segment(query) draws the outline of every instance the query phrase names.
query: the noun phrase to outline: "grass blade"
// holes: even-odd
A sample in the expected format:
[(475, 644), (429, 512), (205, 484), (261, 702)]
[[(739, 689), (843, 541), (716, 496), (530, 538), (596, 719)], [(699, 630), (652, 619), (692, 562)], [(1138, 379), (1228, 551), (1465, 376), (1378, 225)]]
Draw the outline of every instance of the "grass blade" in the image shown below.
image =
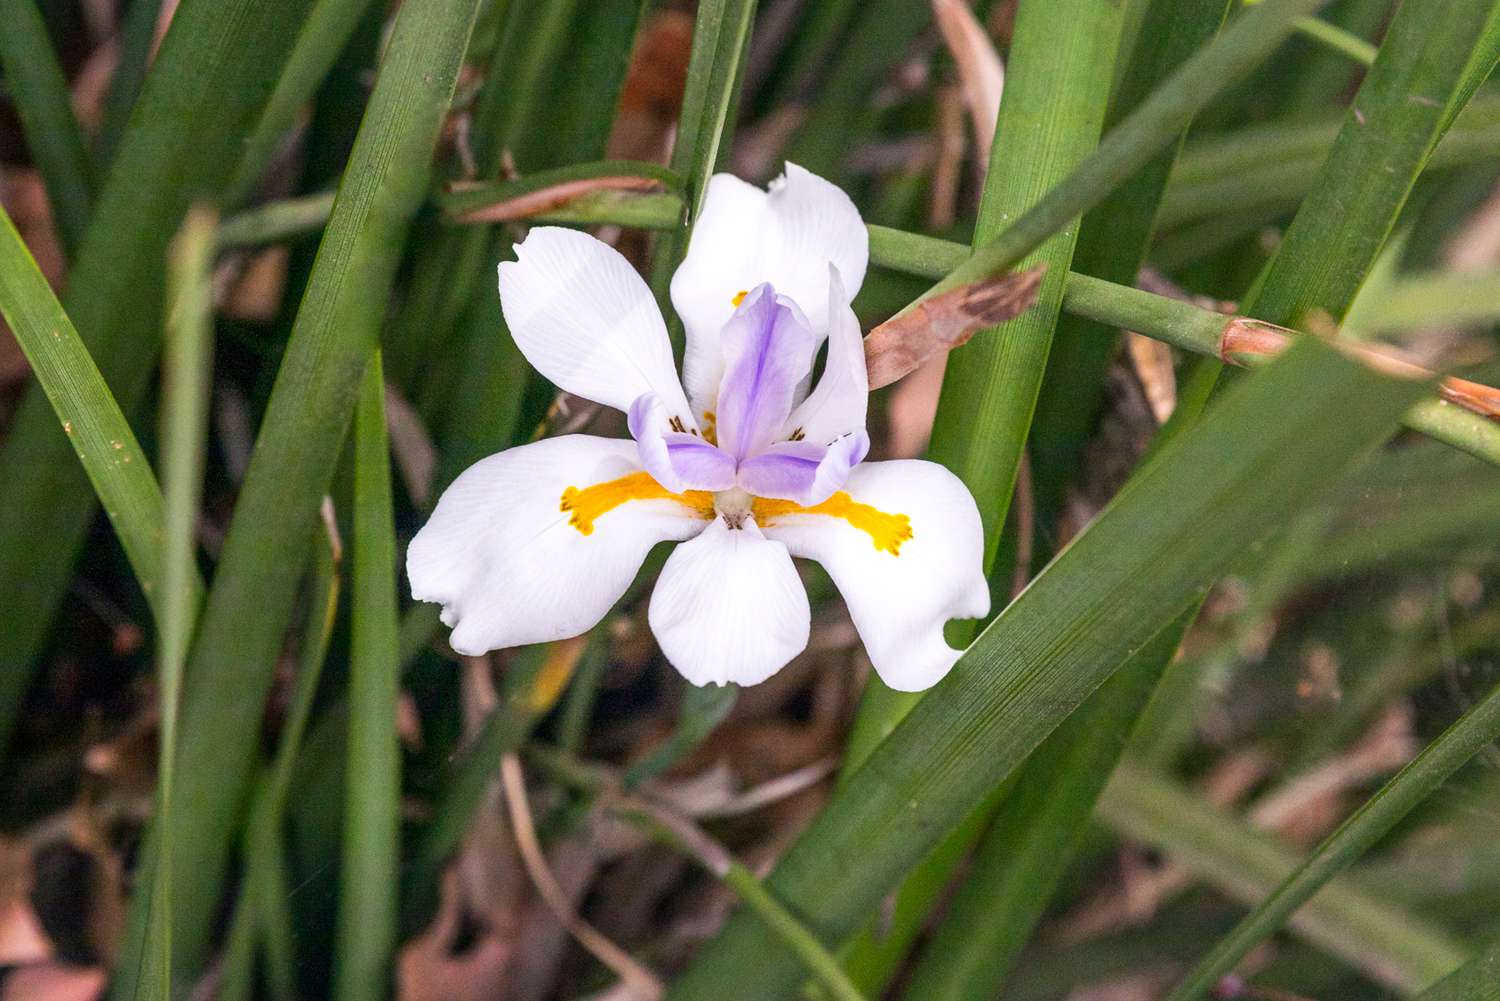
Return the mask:
[[(1295, 854), (1271, 838), (1218, 811), (1174, 782), (1127, 760), (1122, 761), (1100, 801), (1099, 817), (1120, 833), (1159, 849), (1200, 874), (1229, 896), (1253, 906), (1299, 867)], [(1291, 920), (1293, 930), (1390, 988), (1408, 995), (1452, 970), (1466, 957), (1463, 948), (1445, 933), (1413, 915), (1394, 908), (1337, 876)]]
[[(839, 940), (865, 920), (887, 889), (1011, 772), (1057, 724), (1137, 649), (1186, 608), (1231, 558), (1331, 481), (1352, 458), (1374, 447), (1423, 387), (1383, 378), (1308, 341), (1234, 387), (1202, 421), (1160, 450), (1111, 504), (976, 640), (948, 678), (929, 693), (873, 752), (778, 866), (768, 885), (827, 941)], [(678, 982), (671, 996), (679, 1000), (719, 996), (723, 983), (733, 982), (742, 998), (779, 997), (795, 986), (798, 966), (754, 920), (743, 915), (732, 921)]]
[[(445, 0), (401, 9), (288, 345), (224, 547), (190, 661), (183, 714), (181, 754), (199, 765), (181, 777), (183, 794), (197, 807), (180, 829), (174, 853), (195, 877), (192, 898), (176, 902), (177, 970), (195, 972), (201, 959), (226, 864), (237, 807), (250, 773), (261, 710), (307, 553), (306, 549), (378, 329), (409, 220), (426, 192), (433, 147), (451, 96), (477, 4), (474, 0)], [(134, 908), (128, 934), (139, 936), (143, 922)]]
[[(142, 91), (134, 125), (123, 139), (70, 272), (64, 301), (79, 334), (125, 414), (134, 411), (148, 389), (160, 342), (166, 248), (190, 202), (213, 196), (239, 156), (239, 143), (254, 121), (310, 0), (182, 0)], [(13, 597), (0, 605), (0, 714), (0, 745), (15, 702), (26, 685), (37, 649), (64, 592), (94, 509), (93, 499), (45, 399), (30, 393), (14, 416), (0, 456), (0, 588)], [(33, 544), (41, 536), (50, 541), (44, 548)], [(131, 9), (156, 7), (143, 1)]]
[(1480, 954), (1417, 996), (1416, 1001), (1497, 1001), (1500, 997), (1500, 941), (1490, 945)]
[(319, 0), (313, 6), (259, 119), (245, 141), (243, 154), (225, 187), (223, 202), (228, 207), (238, 206), (247, 200), (302, 110), (332, 67), (369, 7), (371, 0)]
[[(665, 315), (671, 316), (668, 288), (673, 272), (685, 254), (697, 214), (705, 197), (708, 180), (717, 168), (732, 133), (740, 77), (758, 0), (703, 0), (698, 4), (683, 100), (669, 167), (684, 185), (686, 212), (677, 228), (657, 240), (652, 267), (652, 286)], [(673, 323), (674, 339), (680, 340), (680, 324)]]
[(1326, 884), (1378, 842), (1390, 829), (1464, 764), (1500, 736), (1500, 687), (1445, 731), (1321, 843), (1312, 854), (1206, 955), (1169, 997), (1167, 1001), (1185, 1001), (1205, 995), (1221, 976), (1229, 972), (1253, 947), (1276, 930)]
[(89, 219), (93, 185), (92, 165), (71, 102), (66, 79), (59, 65), (43, 19), (34, 0), (3, 0), (0, 4), (0, 23), (6, 26), (0, 34), (0, 64), (31, 153), (46, 188), (50, 208), (65, 249), (71, 253), (77, 247)]
[(183, 672), (201, 596), (195, 560), (197, 519), (201, 498), (212, 362), (213, 290), (211, 268), (216, 213), (201, 206), (190, 211), (173, 245), (168, 277), (168, 303), (162, 415), (162, 481), (165, 486), (165, 533), (162, 606), (157, 661), (160, 696), (160, 725), (156, 823), (161, 834), (152, 843), (157, 852), (150, 892), (151, 912), (145, 952), (140, 961), (145, 970), (137, 982), (137, 998), (167, 1000), (172, 999), (172, 909), (174, 874), (171, 851), (174, 816), (178, 807), (173, 798), (178, 713)]
[(1294, 29), (1295, 19), (1316, 9), (1325, 0), (1266, 0), (1231, 23), (1213, 42), (1198, 51), (1100, 143), (1098, 150), (999, 234), (987, 242), (925, 294), (931, 295), (1007, 269), (1076, 217), (1094, 207), (1171, 142), (1185, 129), (1199, 111), (1227, 86), (1243, 78), (1277, 48)]
[[(163, 496), (132, 430), (72, 324), (7, 216), (0, 208), (0, 309), (25, 354), (49, 405), (53, 422), (59, 425), (105, 509), (159, 623), (167, 616)], [(191, 583), (195, 596), (202, 589), (194, 574)], [(14, 706), (0, 704), (0, 713), (8, 714)]]
[(1470, 0), (1443, 0), (1439, 3), (1405, 3), (1397, 13), (1376, 61), (1354, 101), (1315, 186), (1280, 243), (1251, 310), (1271, 322), (1299, 325), (1310, 310), (1319, 310), (1340, 319), (1365, 279), (1371, 262), (1387, 238), (1418, 174), (1451, 118), (1449, 110), (1465, 80), (1465, 68), (1471, 55), (1495, 43), (1486, 33), (1500, 34), (1495, 3)]
[(333, 997), (342, 1001), (365, 1001), (388, 994), (397, 928), (398, 849), (401, 766), (396, 730), (398, 692), (395, 532), (384, 402), (385, 388), (378, 348), (371, 356), (363, 381), (354, 425), (354, 519), (349, 708), (345, 793), (344, 826)]
[(104, 103), (104, 118), (96, 144), (97, 159), (102, 168), (111, 165), (141, 93), (153, 56), (158, 26), (163, 13), (163, 0), (144, 0), (138, 3), (131, 3), (125, 12), (120, 32), (120, 48), (118, 60), (111, 75)]
[[(974, 238), (976, 248), (1003, 230), (1005, 221), (1024, 214), (1042, 193), (1069, 175), (1096, 148), (1104, 121), (1112, 78), (1108, 71), (1119, 47), (1124, 7), (1106, 0), (1061, 0), (1045, 5), (1025, 4), (1018, 11), (1004, 99), (1000, 106)], [(1017, 265), (1022, 268), (1045, 268), (1035, 305), (1017, 318), (978, 335), (949, 358), (928, 455), (957, 474), (974, 496), (985, 528), (984, 570), (992, 572), (1051, 345), (1078, 229), (1070, 227), (1060, 230)], [(847, 962), (858, 984), (876, 994), (910, 943), (903, 935), (865, 936), (855, 944)], [(926, 914), (951, 874), (951, 857), (962, 853), (955, 844), (939, 850), (937, 858), (923, 866), (904, 887), (896, 910)], [(886, 731), (920, 696), (899, 696), (872, 678), (855, 724), (855, 735)], [(952, 836), (967, 845), (977, 833), (977, 818)], [(849, 747), (850, 763), (861, 761), (868, 746), (863, 740)], [(921, 922), (897, 918), (899, 925), (914, 931)]]

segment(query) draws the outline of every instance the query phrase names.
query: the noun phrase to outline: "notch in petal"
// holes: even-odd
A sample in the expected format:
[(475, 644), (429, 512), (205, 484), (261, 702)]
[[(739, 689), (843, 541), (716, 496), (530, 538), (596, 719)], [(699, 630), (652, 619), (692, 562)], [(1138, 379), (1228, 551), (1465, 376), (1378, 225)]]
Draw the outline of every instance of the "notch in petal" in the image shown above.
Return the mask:
[(516, 248), (517, 260), (498, 264), (501, 307), (514, 340), (529, 362), (559, 389), (624, 412), (643, 394), (654, 393), (672, 416), (680, 417), (686, 427), (696, 427), (678, 378), (664, 321), (647, 285), (621, 254), (590, 235), (559, 227), (536, 227)]
[(690, 542), (676, 548), (666, 562), (650, 602), (649, 623), (668, 661), (693, 684), (756, 684), (767, 679), (806, 647), (811, 623), (807, 595), (784, 544), (767, 539), (751, 519), (732, 529), (721, 516)]
[[(491, 650), (567, 638), (581, 634), (599, 622), (633, 580), (649, 549), (659, 541), (688, 539), (702, 530), (712, 513), (670, 498), (639, 469), (634, 442), (575, 435), (539, 441), (488, 457), (466, 470), (441, 497), (431, 517), (409, 545), (406, 564), (414, 599), (442, 604), (442, 621), (454, 629), (449, 642), (460, 653), (475, 655)], [(587, 512), (563, 510), (568, 489), (581, 490), (613, 484)]]
[[(983, 532), (977, 507), (963, 482), (942, 466), (924, 461), (905, 460), (859, 464), (850, 474), (843, 492), (821, 506), (825, 512), (776, 511), (773, 502), (758, 516), (766, 537), (784, 542), (794, 556), (814, 559), (825, 567), (842, 594), (874, 667), (885, 684), (899, 691), (923, 691), (945, 676), (961, 654), (944, 640), (943, 629), (948, 619), (981, 617), (989, 612), (990, 596), (981, 567)], [(901, 524), (900, 538), (887, 538), (889, 528)]]

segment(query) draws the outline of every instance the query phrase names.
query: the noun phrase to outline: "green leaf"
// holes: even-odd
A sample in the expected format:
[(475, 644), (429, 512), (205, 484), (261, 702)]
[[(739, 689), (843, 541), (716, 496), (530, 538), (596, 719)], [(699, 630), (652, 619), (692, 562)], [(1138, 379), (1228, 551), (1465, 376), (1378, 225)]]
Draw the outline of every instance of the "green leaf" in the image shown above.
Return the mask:
[(165, 486), (165, 545), (157, 658), (160, 722), (156, 823), (161, 833), (152, 843), (157, 853), (152, 872), (150, 929), (141, 961), (146, 971), (137, 982), (137, 997), (169, 1001), (172, 997), (172, 907), (175, 866), (171, 863), (174, 819), (181, 805), (174, 803), (177, 730), (182, 676), (202, 595), (196, 563), (196, 532), (201, 498), (212, 367), (213, 321), (212, 256), (216, 215), (210, 208), (191, 209), (173, 246), (168, 278), (168, 305), (162, 405), (162, 481)]
[[(163, 496), (152, 471), (127, 421), (80, 338), (7, 215), (0, 208), (0, 311), (16, 336), (49, 406), (49, 418), (63, 429), (64, 441), (71, 447), (119, 537), (137, 579), (159, 622), (167, 615)], [(201, 589), (195, 574), (191, 583), (195, 592)], [(10, 712), (14, 706), (2, 706), (0, 712)]]
[[(307, 555), (307, 542), (332, 473), (385, 307), (407, 226), (427, 190), (432, 151), (451, 96), (477, 4), (474, 0), (444, 0), (403, 7), (397, 15), (380, 72), (299, 310), (229, 530), (188, 667), (180, 754), (197, 765), (180, 776), (182, 795), (196, 805), (179, 830), (173, 851), (185, 871), (195, 872), (192, 897), (176, 901), (177, 969), (191, 976), (201, 963), (226, 864), (239, 804), (252, 768), (260, 714)], [(127, 935), (140, 935), (141, 915), (133, 908)]]
[[(1253, 906), (1298, 869), (1296, 854), (1271, 837), (1218, 810), (1173, 781), (1127, 760), (1122, 761), (1100, 801), (1099, 817), (1120, 833), (1166, 853), (1175, 861), (1196, 872), (1227, 895)], [(1465, 950), (1440, 929), (1371, 895), (1345, 878), (1335, 877), (1291, 921), (1293, 931), (1392, 989), (1409, 995), (1452, 969), (1464, 960)]]
[[(1005, 228), (1006, 221), (1023, 215), (1045, 191), (1067, 178), (1097, 146), (1106, 115), (1112, 78), (1109, 71), (1119, 45), (1125, 7), (1110, 0), (1061, 0), (1018, 8), (1012, 49), (973, 240), (978, 248)], [(928, 456), (958, 474), (975, 498), (984, 526), (983, 570), (991, 574), (1048, 359), (1078, 228), (1066, 226), (1017, 264), (1018, 268), (1045, 268), (1035, 305), (1013, 320), (979, 334), (949, 357)], [(907, 936), (866, 934), (845, 960), (862, 989), (877, 994), (909, 944)], [(912, 877), (897, 903), (897, 922), (914, 932), (919, 922), (899, 917), (902, 910), (925, 914), (952, 872), (952, 857), (963, 852), (956, 845), (944, 847)], [(854, 732), (883, 730), (921, 696), (897, 696), (872, 677)], [(977, 833), (977, 818), (952, 836), (966, 845)], [(850, 764), (860, 762), (865, 743), (850, 744)]]
[[(686, 212), (677, 228), (658, 239), (652, 262), (652, 287), (665, 315), (671, 315), (667, 292), (671, 277), (687, 250), (693, 224), (705, 198), (708, 181), (717, 168), (732, 134), (743, 63), (758, 0), (699, 0), (682, 104), (669, 167), (684, 184)], [(680, 325), (673, 324), (674, 338), (680, 341)]]
[(1481, 953), (1417, 996), (1415, 1001), (1497, 1001), (1500, 997), (1500, 941), (1491, 944)]
[(1459, 98), (1469, 57), (1495, 42), (1486, 33), (1500, 34), (1496, 3), (1471, 0), (1436, 0), (1403, 4), (1389, 28), (1378, 59), (1359, 90), (1317, 181), (1283, 238), (1250, 308), (1258, 317), (1277, 323), (1300, 324), (1310, 310), (1322, 310), (1337, 320), (1342, 317), (1387, 238), (1416, 179), (1450, 119), (1449, 108)]
[(89, 219), (93, 190), (93, 169), (70, 99), (68, 85), (56, 57), (42, 17), (34, 0), (0, 0), (0, 23), (6, 26), (0, 34), (0, 63), (13, 105), (20, 119), (29, 150), (44, 182), (53, 219), (66, 251), (75, 251)]
[(1221, 976), (1231, 971), (1254, 946), (1271, 934), (1331, 880), (1379, 841), (1391, 828), (1446, 781), (1454, 772), (1500, 736), (1500, 688), (1496, 688), (1481, 702), (1466, 713), (1350, 816), (1228, 934), (1224, 936), (1173, 992), (1167, 1001), (1185, 1001), (1205, 995)]
[[(783, 860), (767, 885), (827, 941), (842, 939), (868, 917), (884, 893), (1122, 663), (1185, 609), (1232, 558), (1329, 484), (1350, 461), (1379, 443), (1423, 386), (1380, 377), (1308, 340), (1231, 388), (1203, 420), (1164, 446), (1111, 503), (978, 638), (945, 681), (929, 692), (859, 768)], [(735, 983), (739, 998), (782, 997), (795, 986), (799, 967), (753, 919), (740, 915), (700, 956), (671, 992), (674, 999), (718, 997), (724, 983)]]
[[(241, 141), (258, 115), (310, 0), (182, 0), (143, 88), (130, 129), (121, 142), (74, 261), (64, 300), (80, 336), (125, 414), (133, 413), (149, 386), (161, 339), (161, 312), (167, 246), (190, 202), (213, 196), (239, 157)], [(30, 393), (14, 416), (0, 456), (0, 589), (12, 597), (0, 605), (0, 744), (41, 642), (62, 597), (94, 510), (94, 500), (44, 397)], [(143, 0), (130, 8), (150, 11), (153, 27), (156, 4)]]
[(223, 203), (230, 207), (241, 205), (248, 199), (303, 109), (334, 64), (369, 7), (371, 0), (317, 0), (303, 26), (258, 120), (245, 141), (243, 154), (225, 187)]
[(996, 236), (989, 240), (925, 294), (932, 295), (1005, 270), (1082, 213), (1090, 210), (1180, 135), (1200, 109), (1230, 84), (1243, 78), (1282, 43), (1293, 30), (1295, 19), (1317, 8), (1325, 0), (1266, 0), (1232, 22), (1213, 42), (1199, 50), (1103, 139), (1096, 152)]
[(399, 671), (397, 656), (396, 546), (384, 401), (385, 387), (378, 348), (370, 357), (361, 388), (354, 426), (354, 488), (349, 705), (343, 832), (333, 997), (342, 1001), (363, 1001), (388, 995), (392, 976), (397, 928), (401, 762), (396, 730)]

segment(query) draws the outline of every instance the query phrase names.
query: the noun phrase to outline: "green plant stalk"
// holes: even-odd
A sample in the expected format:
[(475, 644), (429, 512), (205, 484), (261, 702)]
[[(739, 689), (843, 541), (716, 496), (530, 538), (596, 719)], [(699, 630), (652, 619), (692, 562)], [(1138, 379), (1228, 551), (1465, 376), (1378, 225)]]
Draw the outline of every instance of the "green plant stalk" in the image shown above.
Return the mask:
[[(1402, 4), (1388, 30), (1375, 64), (1364, 79), (1314, 186), (1243, 307), (1248, 314), (1273, 323), (1298, 326), (1315, 309), (1326, 322), (1341, 323), (1382, 250), (1405, 201), (1439, 140), (1477, 87), (1476, 66), (1486, 59), (1492, 66), (1500, 38), (1500, 3), (1468, 4), (1458, 0), (1453, 19), (1444, 21), (1440, 30), (1429, 30), (1429, 18), (1444, 16), (1428, 4)], [(1500, 425), (1445, 403), (1423, 401), (1406, 416), (1408, 424), (1488, 461), (1500, 460)], [(1169, 692), (1197, 690), (1174, 675), (1188, 670), (1180, 663), (1165, 676), (1162, 685)], [(1200, 698), (1185, 698), (1175, 710), (1192, 719)], [(1177, 750), (1158, 738), (1155, 750), (1166, 761)], [(1163, 725), (1162, 734), (1188, 735), (1191, 726)], [(1192, 416), (1179, 405), (1173, 422)], [(1199, 386), (1210, 386), (1211, 369), (1205, 370)]]
[(222, 202), (227, 206), (238, 206), (247, 201), (302, 111), (332, 67), (369, 7), (371, 0), (319, 0), (313, 6), (259, 119), (245, 141), (244, 153), (226, 185)]
[[(213, 196), (239, 156), (239, 144), (257, 116), (310, 0), (182, 0), (141, 94), (133, 124), (121, 143), (70, 271), (65, 302), (77, 331), (124, 413), (131, 413), (145, 396), (160, 346), (164, 264), (168, 243), (191, 201)], [(33, 661), (70, 579), (72, 566), (90, 524), (95, 505), (81, 470), (68, 458), (73, 444), (59, 431), (48, 400), (32, 392), (16, 411), (0, 456), (0, 589), (10, 597), (0, 605), (0, 746), (31, 673)]]
[(374, 350), (365, 373), (354, 422), (354, 512), (349, 709), (341, 867), (333, 997), (342, 1001), (361, 1001), (385, 996), (389, 991), (397, 929), (401, 763), (396, 727), (399, 675), (397, 651), (396, 545), (384, 403), (385, 389), (379, 350)]
[[(1173, 781), (1127, 760), (1120, 763), (1099, 804), (1099, 817), (1120, 834), (1163, 851), (1235, 899), (1253, 906), (1298, 869), (1298, 860), (1286, 846), (1217, 810)], [(1462, 963), (1466, 952), (1444, 932), (1417, 917), (1393, 907), (1337, 875), (1292, 919), (1291, 928), (1300, 936), (1340, 958), (1388, 988), (1404, 994), (1412, 994)]]
[(1415, 1001), (1500, 1001), (1500, 942), (1493, 942), (1478, 955), (1418, 995)]
[[(738, 84), (758, 0), (701, 0), (698, 6), (680, 115), (669, 166), (685, 187), (685, 210), (677, 227), (659, 238), (653, 253), (651, 285), (664, 314), (672, 317), (668, 293), (671, 276), (687, 251), (692, 229), (706, 193), (707, 184), (731, 138), (734, 125), (732, 111), (737, 105)], [(675, 340), (680, 340), (680, 322), (671, 325)]]
[(1310, 311), (1319, 310), (1338, 320), (1362, 285), (1372, 260), (1387, 239), (1413, 184), (1449, 121), (1448, 108), (1459, 96), (1471, 54), (1493, 43), (1485, 32), (1500, 32), (1495, 3), (1470, 0), (1443, 0), (1437, 3), (1403, 3), (1392, 22), (1378, 58), (1358, 92), (1318, 179), (1277, 248), (1252, 307), (1254, 314), (1272, 322), (1300, 325)]
[[(100, 499), (158, 623), (167, 616), (164, 496), (126, 419), (73, 326), (4, 210), (0, 207), (0, 311), (13, 332), (49, 405), (51, 421), (58, 425)], [(191, 580), (195, 603), (202, 587), (195, 573)], [(7, 722), (15, 705), (0, 706)]]
[(1222, 975), (1231, 971), (1255, 945), (1273, 933), (1322, 888), (1378, 842), (1391, 828), (1446, 781), (1454, 772), (1500, 736), (1500, 688), (1496, 689), (1445, 731), (1322, 842), (1319, 846), (1204, 957), (1174, 990), (1167, 1001), (1186, 1001), (1206, 995)]
[[(1023, 215), (1042, 194), (1071, 174), (1098, 144), (1108, 106), (1112, 62), (1119, 44), (1124, 6), (1111, 0), (1060, 0), (1042, 5), (1027, 3), (1018, 8), (1004, 99), (1000, 107), (974, 238), (976, 248), (994, 237), (1008, 220)], [(1078, 228), (1069, 225), (1035, 249), (1017, 266), (1045, 268), (1035, 305), (1012, 321), (979, 334), (949, 357), (928, 455), (957, 474), (975, 498), (984, 526), (983, 568), (992, 572), (1056, 326)], [(870, 994), (878, 993), (911, 942), (898, 935), (878, 936), (871, 930), (854, 945), (845, 963), (857, 983)], [(898, 917), (903, 908), (925, 915), (963, 850), (948, 845), (915, 872), (898, 897), (896, 923), (914, 933), (920, 922)], [(872, 676), (855, 723), (855, 733), (886, 729), (922, 696), (893, 694)], [(984, 823), (976, 817), (952, 836), (969, 845)], [(864, 740), (848, 756), (855, 765), (863, 756)], [(975, 634), (974, 624), (968, 624), (965, 641)]]
[(0, 0), (0, 23), (6, 26), (0, 34), (0, 62), (14, 107), (20, 119), (30, 153), (44, 183), (53, 219), (65, 249), (70, 253), (76, 249), (88, 222), (93, 191), (92, 164), (71, 104), (67, 82), (58, 63), (44, 21), (34, 0)]
[[(288, 344), (226, 540), (189, 664), (180, 753), (196, 767), (182, 776), (183, 802), (192, 804), (173, 852), (195, 876), (193, 897), (176, 902), (177, 969), (191, 975), (201, 960), (224, 872), (238, 806), (251, 771), (259, 719), (306, 556), (306, 542), (331, 475), (388, 297), (407, 226), (427, 190), (431, 156), (475, 16), (477, 0), (444, 0), (401, 8)], [(137, 936), (143, 923), (133, 907), (128, 933)]]
[[(1061, 311), (1102, 325), (1105, 330), (1125, 328), (1203, 356), (1217, 357), (1224, 326), (1232, 317), (1200, 307), (1076, 272), (1068, 272)], [(1493, 301), (1495, 278), (1488, 274), (1427, 276), (1405, 280), (1393, 288), (1391, 328), (1414, 328), (1431, 324), (1474, 321), (1496, 317), (1500, 309)], [(967, 259), (968, 250), (960, 243), (881, 226), (869, 225), (871, 264), (926, 278), (938, 279)], [(1500, 433), (1491, 420), (1434, 399), (1416, 405), (1405, 419), (1407, 426), (1492, 463), (1500, 464)], [(627, 225), (658, 229), (671, 227), (682, 203), (672, 194), (625, 197), (627, 208), (612, 204), (601, 208), (576, 202), (532, 218), (538, 222)], [(221, 244), (225, 242), (224, 230), (229, 229), (232, 244), (257, 240), (252, 234), (267, 233), (266, 240), (317, 229), (321, 222), (321, 207), (292, 200), (268, 206), (265, 216), (255, 211), (230, 218), (221, 227)], [(284, 228), (278, 220), (293, 217), (296, 224)], [(476, 460), (490, 451), (475, 453)]]
[(1295, 22), (1298, 32), (1333, 51), (1367, 67), (1373, 65), (1378, 51), (1378, 47), (1342, 28), (1316, 17), (1304, 17)]
[[(767, 886), (826, 942), (839, 941), (863, 923), (889, 888), (1014, 770), (1056, 726), (1130, 656), (1184, 610), (1229, 561), (1388, 436), (1398, 414), (1426, 388), (1376, 375), (1308, 339), (1226, 391), (1205, 418), (1162, 447), (1110, 504), (973, 643), (949, 676), (914, 707), (830, 801), (772, 874)], [(740, 915), (732, 920), (677, 982), (669, 995), (676, 1000), (721, 997), (723, 983), (733, 983), (742, 999), (783, 997), (796, 986), (801, 967), (752, 916)]]
[(152, 869), (150, 929), (141, 962), (146, 971), (137, 984), (137, 998), (167, 1000), (173, 998), (171, 921), (174, 875), (172, 860), (175, 754), (182, 675), (201, 597), (195, 558), (197, 517), (200, 506), (211, 381), (213, 308), (212, 255), (216, 213), (202, 206), (191, 209), (172, 247), (169, 265), (161, 430), (165, 525), (162, 606), (157, 655), (160, 710), (156, 821), (160, 834), (153, 843), (160, 853)]
[(1325, 0), (1266, 0), (1232, 22), (1214, 41), (1198, 50), (1100, 143), (1097, 150), (999, 233), (977, 248), (966, 260), (925, 293), (924, 298), (1006, 270), (1083, 213), (1093, 208), (1180, 135), (1200, 109), (1230, 84), (1244, 78), (1293, 32), (1295, 19), (1317, 9)]

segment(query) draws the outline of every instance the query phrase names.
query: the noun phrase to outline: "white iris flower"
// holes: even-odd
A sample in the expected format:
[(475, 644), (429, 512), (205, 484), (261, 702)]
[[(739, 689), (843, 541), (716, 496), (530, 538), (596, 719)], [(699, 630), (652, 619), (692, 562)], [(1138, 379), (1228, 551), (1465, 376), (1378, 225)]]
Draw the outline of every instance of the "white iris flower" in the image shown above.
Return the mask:
[[(563, 228), (535, 228), (499, 268), (500, 296), (512, 337), (533, 366), (562, 390), (627, 413), (633, 441), (572, 434), (517, 447), (480, 461), (455, 480), (409, 548), (407, 565), (414, 598), (440, 603), (454, 650), (467, 654), (576, 636), (596, 625), (625, 591), (655, 543), (677, 541), (651, 597), (648, 621), (667, 659), (692, 683), (755, 684), (769, 677), (807, 646), (810, 606), (791, 557), (818, 560), (840, 589), (876, 671), (895, 690), (922, 690), (944, 677), (959, 655), (942, 638), (946, 620), (987, 614), (990, 597), (981, 571), (982, 529), (976, 506), (963, 484), (942, 466), (922, 461), (862, 462), (870, 444), (865, 427), (868, 386), (861, 333), (850, 303), (862, 282), (868, 262), (868, 233), (849, 197), (828, 182), (792, 164), (767, 192), (726, 174), (713, 177), (685, 259), (673, 277), (670, 296), (688, 334), (680, 382), (663, 319), (646, 284), (618, 252), (590, 236)], [(828, 341), (824, 373), (809, 393), (814, 359)]]

